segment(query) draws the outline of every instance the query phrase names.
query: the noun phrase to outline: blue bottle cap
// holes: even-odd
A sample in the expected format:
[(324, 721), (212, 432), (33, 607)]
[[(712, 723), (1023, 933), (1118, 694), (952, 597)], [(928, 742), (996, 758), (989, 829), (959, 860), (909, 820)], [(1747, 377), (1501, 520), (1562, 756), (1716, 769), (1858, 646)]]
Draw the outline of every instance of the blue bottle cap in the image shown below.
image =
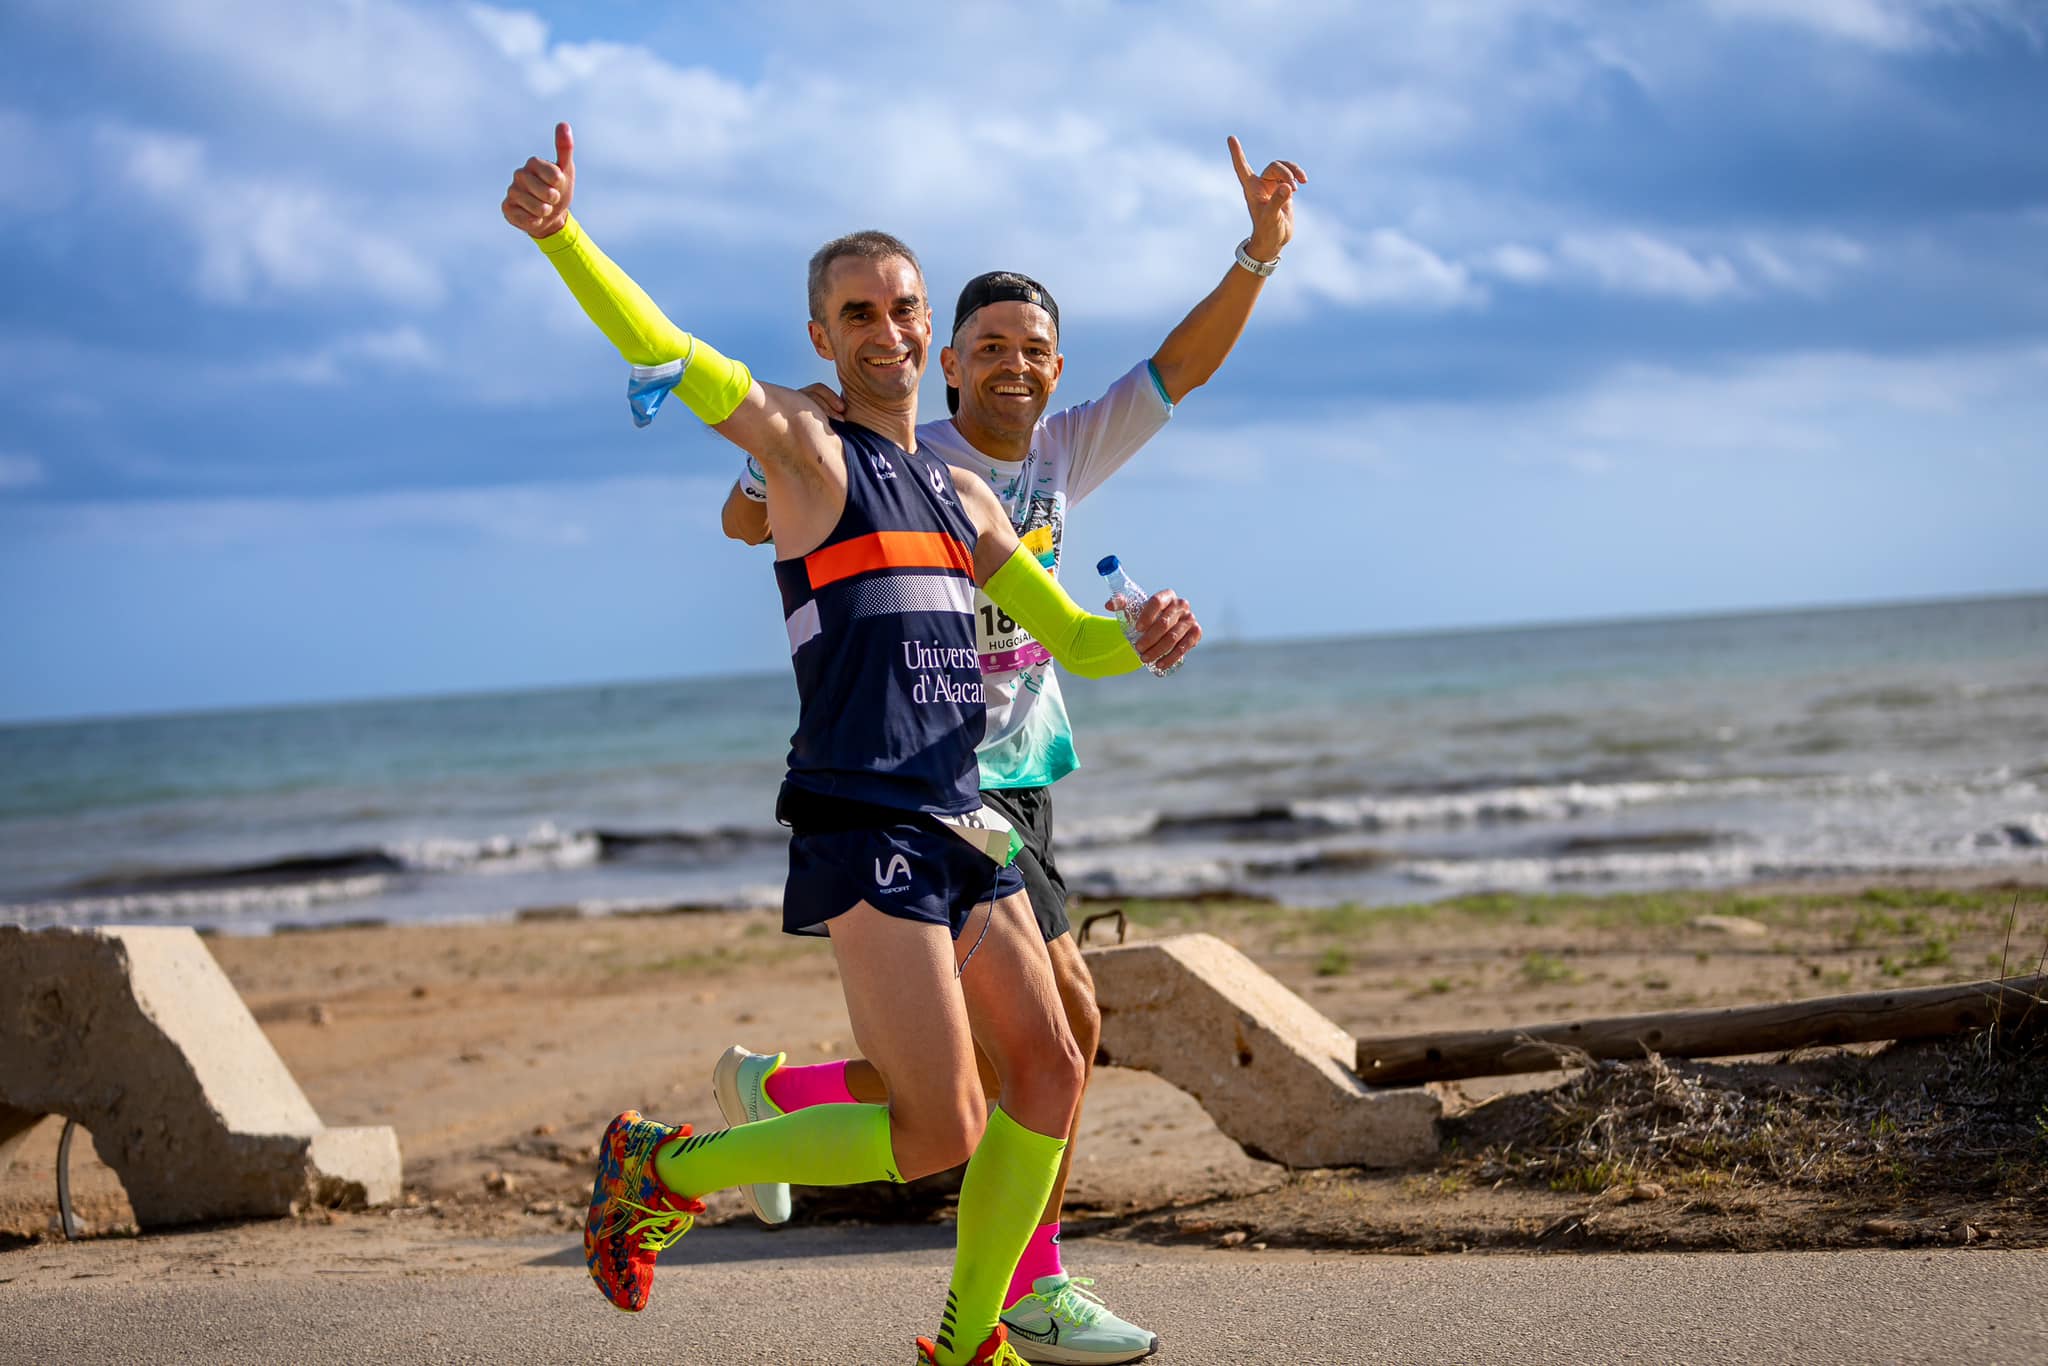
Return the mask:
[(1106, 576), (1117, 572), (1120, 568), (1120, 562), (1118, 557), (1112, 554), (1104, 557), (1098, 562), (1097, 567), (1098, 574)]

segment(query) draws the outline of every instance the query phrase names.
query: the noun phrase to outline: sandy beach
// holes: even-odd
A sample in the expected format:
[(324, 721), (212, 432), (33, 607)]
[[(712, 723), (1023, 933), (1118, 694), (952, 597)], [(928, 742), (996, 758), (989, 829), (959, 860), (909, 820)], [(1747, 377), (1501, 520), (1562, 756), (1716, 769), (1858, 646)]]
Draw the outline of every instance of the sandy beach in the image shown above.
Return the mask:
[[(702, 912), (405, 927), (374, 926), (207, 941), (326, 1123), (393, 1125), (405, 1153), (405, 1203), (370, 1213), (307, 1212), (308, 1237), (334, 1224), (388, 1219), (453, 1240), (561, 1233), (578, 1225), (593, 1140), (612, 1113), (632, 1105), (670, 1120), (717, 1125), (707, 1081), (717, 1055), (735, 1040), (811, 1062), (849, 1051), (848, 1031), (827, 947), (782, 936), (770, 912)], [(1760, 1002), (2035, 970), (2048, 930), (2048, 888), (1995, 876), (1592, 897), (1482, 897), (1388, 910), (1299, 911), (1245, 902), (1123, 902), (1133, 939), (1201, 929), (1225, 937), (1355, 1035), (1495, 1025), (1686, 1006)], [(2038, 1193), (1891, 1190), (1874, 1206), (1867, 1193), (1732, 1181), (1705, 1198), (1634, 1198), (1513, 1181), (1475, 1189), (1453, 1145), (1435, 1173), (1291, 1173), (1243, 1155), (1190, 1098), (1148, 1074), (1102, 1068), (1088, 1097), (1068, 1209), (1073, 1234), (1142, 1240), (1421, 1250), (1531, 1247), (1573, 1211), (1602, 1210), (1601, 1238), (1613, 1246), (1787, 1248), (1937, 1240), (1964, 1221), (2008, 1247), (2044, 1241), (2048, 1213)], [(56, 1120), (44, 1121), (0, 1181), (0, 1248), (53, 1237)], [(942, 1181), (928, 1189), (798, 1193), (798, 1220), (944, 1218)], [(133, 1227), (119, 1184), (83, 1143), (73, 1155), (74, 1203), (97, 1233), (115, 1236)], [(1555, 1084), (1554, 1075), (1443, 1086), (1455, 1114), (1492, 1095)], [(746, 1220), (734, 1196), (714, 1197), (709, 1221)]]

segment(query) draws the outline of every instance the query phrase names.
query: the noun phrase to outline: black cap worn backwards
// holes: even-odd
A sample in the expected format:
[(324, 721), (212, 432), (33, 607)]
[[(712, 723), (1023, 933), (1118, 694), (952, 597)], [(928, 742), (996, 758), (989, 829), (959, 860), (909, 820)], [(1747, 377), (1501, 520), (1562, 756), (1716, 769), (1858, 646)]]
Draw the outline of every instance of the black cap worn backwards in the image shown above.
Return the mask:
[[(1058, 306), (1048, 290), (1032, 278), (1013, 272), (996, 271), (977, 276), (966, 284), (959, 295), (949, 340), (956, 337), (961, 325), (975, 312), (989, 304), (1011, 301), (1024, 302), (1042, 307), (1051, 318), (1057, 339), (1059, 323)], [(946, 389), (949, 412), (957, 414), (959, 407), (959, 391), (949, 384)]]

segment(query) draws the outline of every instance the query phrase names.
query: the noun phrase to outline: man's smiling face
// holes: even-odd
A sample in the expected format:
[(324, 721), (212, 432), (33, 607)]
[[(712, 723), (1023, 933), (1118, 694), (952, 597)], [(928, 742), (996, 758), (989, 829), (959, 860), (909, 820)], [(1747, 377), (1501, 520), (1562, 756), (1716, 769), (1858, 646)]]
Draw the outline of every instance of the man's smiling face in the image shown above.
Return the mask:
[(963, 321), (940, 359), (948, 382), (960, 392), (958, 416), (963, 427), (977, 427), (1010, 435), (1028, 435), (1045, 411), (1056, 388), (1063, 366), (1054, 322), (1045, 307), (1019, 300), (1007, 300), (984, 305)]
[(831, 264), (821, 318), (812, 327), (822, 332), (844, 392), (850, 401), (858, 394), (884, 406), (896, 406), (907, 397), (913, 401), (929, 352), (931, 322), (922, 275), (908, 259), (894, 256), (876, 260), (844, 255)]

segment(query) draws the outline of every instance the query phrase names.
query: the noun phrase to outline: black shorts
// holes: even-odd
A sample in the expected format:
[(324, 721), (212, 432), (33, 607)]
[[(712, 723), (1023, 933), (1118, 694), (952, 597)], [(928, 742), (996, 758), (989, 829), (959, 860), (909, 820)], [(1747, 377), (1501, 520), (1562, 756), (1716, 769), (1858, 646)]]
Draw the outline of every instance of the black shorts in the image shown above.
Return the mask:
[(1000, 865), (935, 818), (925, 813), (824, 797), (786, 786), (777, 808), (778, 818), (792, 828), (783, 907), (786, 934), (826, 935), (828, 922), (863, 900), (890, 916), (946, 926), (957, 940), (974, 909), (1025, 889), (1019, 868)]
[(1067, 914), (1068, 888), (1051, 854), (1052, 826), (1052, 802), (1050, 786), (1007, 789), (985, 789), (980, 793), (984, 804), (1011, 821), (1024, 843), (1015, 861), (1044, 939), (1049, 943), (1072, 930)]

